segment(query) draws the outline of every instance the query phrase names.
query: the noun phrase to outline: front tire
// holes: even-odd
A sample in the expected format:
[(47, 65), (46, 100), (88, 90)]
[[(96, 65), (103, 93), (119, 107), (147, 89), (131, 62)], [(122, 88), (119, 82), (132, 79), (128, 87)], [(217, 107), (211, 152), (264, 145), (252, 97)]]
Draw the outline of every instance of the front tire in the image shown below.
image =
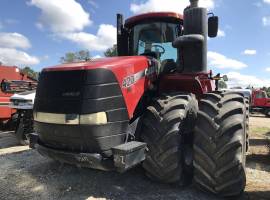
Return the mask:
[(21, 110), (18, 116), (16, 129), (15, 131), (15, 135), (19, 143), (19, 144), (24, 145), (29, 145), (29, 140), (28, 135), (33, 132), (33, 121), (32, 110)]
[(246, 103), (244, 97), (238, 94), (227, 92), (206, 93), (199, 103), (198, 121), (195, 128), (193, 149), (194, 151), (194, 182), (197, 187), (205, 191), (211, 192), (224, 197), (238, 196), (243, 193), (246, 183), (245, 167), (246, 157), (246, 119)]
[(173, 183), (181, 180), (183, 169), (183, 134), (190, 132), (195, 125), (195, 120), (197, 112), (197, 102), (194, 96), (189, 94), (174, 94), (172, 95), (163, 95), (154, 100), (144, 113), (141, 132), (141, 139), (148, 144), (147, 145), (148, 150), (146, 154), (146, 158), (143, 163), (143, 167), (150, 178), (157, 181), (168, 183)]
[(270, 108), (266, 110), (266, 116), (269, 117), (270, 117)]

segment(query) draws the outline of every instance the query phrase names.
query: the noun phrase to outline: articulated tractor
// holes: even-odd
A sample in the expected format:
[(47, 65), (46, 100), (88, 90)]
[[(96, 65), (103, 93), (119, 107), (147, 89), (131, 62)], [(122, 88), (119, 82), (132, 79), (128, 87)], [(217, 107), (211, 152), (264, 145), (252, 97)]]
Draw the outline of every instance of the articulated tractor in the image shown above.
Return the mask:
[(30, 147), (35, 148), (41, 154), (58, 161), (84, 167), (123, 172), (141, 163), (147, 176), (153, 180), (168, 183), (176, 183), (184, 180), (192, 180), (195, 186), (203, 190), (225, 197), (239, 196), (244, 190), (246, 182), (245, 172), (247, 135), (249, 110), (249, 102), (242, 94), (235, 92), (222, 92), (218, 90), (218, 76), (213, 76), (212, 72), (207, 70), (207, 45), (208, 37), (212, 38), (217, 36), (218, 26), (218, 17), (207, 13), (207, 9), (198, 6), (198, 0), (190, 0), (190, 4), (184, 11), (184, 15), (168, 12), (147, 13), (132, 17), (125, 20), (121, 14), (117, 14), (117, 45), (118, 57), (105, 58), (84, 62), (71, 63), (43, 69), (39, 79), (34, 106), (34, 117), (35, 133), (30, 135)]

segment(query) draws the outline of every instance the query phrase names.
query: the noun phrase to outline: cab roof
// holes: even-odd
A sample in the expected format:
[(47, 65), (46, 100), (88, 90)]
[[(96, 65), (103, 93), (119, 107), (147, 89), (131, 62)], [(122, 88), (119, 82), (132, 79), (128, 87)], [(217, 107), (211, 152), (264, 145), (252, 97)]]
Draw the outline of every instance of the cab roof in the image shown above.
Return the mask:
[(162, 21), (166, 22), (179, 23), (183, 21), (183, 15), (179, 14), (180, 13), (170, 12), (149, 12), (151, 13), (147, 13), (139, 15), (134, 16), (127, 19), (126, 18), (125, 25), (127, 27), (131, 27), (137, 24), (144, 23), (142, 22), (155, 21)]

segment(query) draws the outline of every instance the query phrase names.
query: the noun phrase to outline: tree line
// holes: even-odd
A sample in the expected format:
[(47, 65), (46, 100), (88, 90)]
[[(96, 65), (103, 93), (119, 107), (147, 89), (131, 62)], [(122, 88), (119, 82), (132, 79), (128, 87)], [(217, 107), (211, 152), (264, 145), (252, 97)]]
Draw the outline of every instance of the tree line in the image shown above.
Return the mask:
[[(81, 51), (73, 52), (66, 52), (64, 56), (60, 57), (60, 63), (70, 63), (84, 61), (88, 61), (93, 59), (93, 57), (91, 55), (89, 50), (79, 50)], [(23, 73), (34, 79), (38, 79), (39, 73), (32, 68), (28, 66), (25, 66), (20, 69), (22, 73)], [(106, 57), (110, 57), (117, 56), (117, 47), (115, 44), (113, 47), (109, 48), (104, 52), (104, 56)], [(0, 67), (4, 63), (0, 61)]]
[(270, 96), (270, 87), (264, 87), (260, 89), (264, 90), (267, 94), (269, 98)]
[[(65, 55), (60, 58), (60, 63), (71, 63), (76, 62), (89, 61), (93, 59), (92, 55), (91, 55), (89, 50), (82, 50), (74, 52), (69, 52), (65, 53)], [(26, 66), (20, 70), (24, 73), (33, 78), (37, 79), (39, 73), (35, 71), (31, 68), (28, 66)], [(104, 56), (107, 57), (114, 57), (118, 55), (117, 50), (117, 45), (112, 46), (114, 47), (109, 48), (104, 52)], [(227, 85), (225, 81), (221, 80), (220, 82), (219, 80), (219, 88), (223, 89), (227, 88)], [(270, 98), (270, 87), (262, 87), (261, 89), (265, 91)], [(2, 65), (2, 63), (0, 60), (0, 65)]]
[[(64, 56), (60, 58), (60, 62), (63, 63), (68, 63), (84, 61), (88, 61), (93, 59), (93, 58), (90, 53), (89, 50), (79, 50), (81, 51), (73, 52), (67, 52)], [(113, 47), (109, 48), (104, 52), (104, 56), (107, 57), (113, 57), (118, 55), (117, 52), (117, 47), (115, 44)]]

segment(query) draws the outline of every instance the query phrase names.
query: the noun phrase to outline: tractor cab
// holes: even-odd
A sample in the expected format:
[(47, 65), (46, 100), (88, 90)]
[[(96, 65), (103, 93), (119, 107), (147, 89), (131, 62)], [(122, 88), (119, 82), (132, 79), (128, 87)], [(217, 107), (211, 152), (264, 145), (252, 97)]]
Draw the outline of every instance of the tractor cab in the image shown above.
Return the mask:
[[(173, 43), (177, 37), (181, 35), (183, 22), (183, 18), (182, 15), (174, 13), (147, 13), (149, 14), (144, 14), (130, 18), (125, 21), (125, 31), (127, 32), (126, 37), (130, 42), (124, 44), (128, 44), (130, 45), (125, 47), (128, 48), (128, 54), (133, 56), (140, 55), (152, 57), (156, 59), (160, 62), (160, 72), (173, 70), (176, 69), (176, 64), (178, 60), (178, 53), (177, 49), (173, 47)], [(120, 47), (122, 45), (120, 42)], [(121, 18), (121, 14), (119, 17)]]
[[(214, 16), (209, 17), (207, 22), (207, 9), (201, 10), (194, 8), (185, 11), (185, 21), (183, 20), (183, 16), (177, 13), (167, 12), (159, 12), (143, 14), (128, 18), (124, 24), (123, 15), (117, 13), (117, 50), (119, 56), (146, 56), (154, 58), (158, 60), (160, 64), (160, 68), (159, 72), (170, 72), (174, 71), (183, 72), (206, 72), (207, 66), (206, 50), (207, 44), (207, 37), (216, 37), (218, 28), (218, 18)], [(198, 59), (192, 59), (196, 57)]]

